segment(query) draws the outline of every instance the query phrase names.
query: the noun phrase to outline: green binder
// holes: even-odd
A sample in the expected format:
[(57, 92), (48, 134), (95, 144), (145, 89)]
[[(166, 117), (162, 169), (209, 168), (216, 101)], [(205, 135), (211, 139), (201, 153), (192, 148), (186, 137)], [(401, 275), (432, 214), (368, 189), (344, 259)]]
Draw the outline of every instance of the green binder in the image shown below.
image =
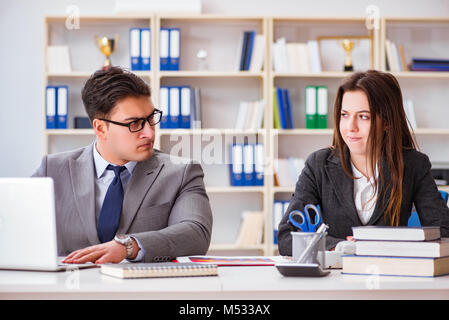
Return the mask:
[(317, 98), (317, 91), (315, 86), (306, 86), (305, 89), (305, 102), (306, 124), (306, 128), (309, 129), (313, 129), (317, 128), (317, 106), (316, 102)]
[(328, 88), (325, 86), (318, 86), (316, 87), (317, 93), (317, 128), (327, 128), (328, 106)]

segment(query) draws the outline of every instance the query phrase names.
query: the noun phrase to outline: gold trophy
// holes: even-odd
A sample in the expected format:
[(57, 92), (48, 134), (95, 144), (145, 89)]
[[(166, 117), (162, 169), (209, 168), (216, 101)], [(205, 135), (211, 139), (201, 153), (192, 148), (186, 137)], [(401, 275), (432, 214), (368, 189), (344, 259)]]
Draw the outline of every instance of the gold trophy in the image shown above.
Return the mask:
[(345, 50), (346, 56), (344, 66), (344, 71), (353, 71), (354, 69), (352, 63), (351, 52), (354, 46), (355, 42), (348, 39), (344, 39), (341, 43), (342, 43), (343, 49)]
[(111, 65), (111, 61), (110, 56), (116, 49), (118, 45), (119, 39), (119, 35), (117, 34), (113, 37), (115, 38), (101, 37), (95, 36), (95, 40), (96, 44), (99, 49), (106, 57), (106, 59), (103, 66), (103, 69), (108, 69)]

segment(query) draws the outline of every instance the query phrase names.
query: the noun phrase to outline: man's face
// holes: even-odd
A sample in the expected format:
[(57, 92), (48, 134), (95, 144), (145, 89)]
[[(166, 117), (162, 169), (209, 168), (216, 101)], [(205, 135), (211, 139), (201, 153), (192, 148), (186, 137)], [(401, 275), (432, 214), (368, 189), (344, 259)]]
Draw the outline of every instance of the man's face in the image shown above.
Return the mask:
[[(104, 135), (99, 136), (100, 146), (97, 147), (101, 155), (108, 161), (116, 165), (122, 165), (130, 161), (134, 161), (138, 162), (150, 158), (153, 152), (153, 148), (155, 136), (155, 127), (146, 122), (144, 128), (137, 132), (130, 132), (128, 127), (117, 125), (109, 122), (107, 126), (103, 120), (104, 130)], [(150, 97), (144, 96), (139, 97), (128, 97), (123, 99), (118, 102), (109, 115), (108, 119), (114, 121), (124, 123), (129, 123), (139, 118), (146, 118), (155, 110)]]

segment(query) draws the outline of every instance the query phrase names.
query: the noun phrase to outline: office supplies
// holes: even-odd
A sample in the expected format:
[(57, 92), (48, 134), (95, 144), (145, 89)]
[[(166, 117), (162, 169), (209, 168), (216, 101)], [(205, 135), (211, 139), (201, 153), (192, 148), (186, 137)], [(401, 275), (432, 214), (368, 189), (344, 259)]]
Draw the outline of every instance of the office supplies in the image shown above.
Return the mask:
[(142, 70), (141, 67), (141, 47), (140, 49), (141, 41), (141, 32), (139, 28), (131, 28), (129, 34), (130, 32), (129, 37), (130, 41), (129, 46), (130, 58), (131, 70), (135, 71)]
[(56, 125), (58, 129), (67, 129), (67, 124), (68, 102), (68, 86), (57, 86), (57, 109), (56, 107), (57, 118)]
[(427, 241), (436, 240), (440, 238), (440, 227), (401, 227), (379, 226), (362, 226), (360, 227), (354, 227), (352, 228), (354, 239), (359, 240), (380, 240), (417, 241)]
[(178, 28), (170, 28), (169, 31), (169, 39), (170, 43), (169, 48), (169, 55), (168, 70), (177, 71), (179, 71), (180, 53), (180, 29)]
[(58, 264), (57, 247), (56, 222), (53, 179), (49, 178), (0, 178), (0, 193), (2, 197), (0, 204), (0, 223), (1, 227), (0, 238), (0, 269), (38, 270), (47, 271), (56, 271), (79, 268), (96, 267), (93, 263), (83, 264)]
[(140, 70), (144, 70), (147, 71), (151, 70), (151, 29), (149, 28), (141, 28), (140, 31), (140, 41), (141, 39), (140, 46)]
[[(316, 206), (312, 204), (307, 204), (304, 208), (304, 213), (298, 210), (295, 210), (289, 213), (289, 220), (293, 226), (299, 229), (303, 232), (315, 232), (318, 226), (321, 224), (322, 220), (319, 205)], [(313, 218), (311, 218), (310, 211), (314, 212)], [(297, 220), (299, 216), (299, 221)]]
[(315, 249), (315, 247), (320, 240), (325, 236), (325, 233), (328, 227), (324, 224), (322, 224), (318, 229), (314, 235), (313, 239), (311, 241), (307, 246), (307, 247), (303, 252), (296, 262), (297, 263), (303, 263), (304, 261), (311, 252), (311, 251)]
[(255, 161), (254, 170), (255, 168), (255, 178), (254, 185), (259, 186), (263, 186), (264, 184), (264, 145), (259, 143), (254, 145)]
[(52, 86), (47, 86), (46, 89), (46, 128), (49, 129), (55, 129), (57, 126), (57, 120), (56, 116), (57, 102), (56, 98), (57, 94), (56, 91), (56, 87)]
[(166, 263), (143, 263), (121, 264), (105, 264), (101, 266), (100, 272), (103, 274), (120, 278), (148, 278), (171, 277), (181, 277), (204, 276), (218, 276), (218, 272), (217, 265), (211, 264), (181, 263), (168, 262)]
[(255, 179), (254, 162), (254, 146), (251, 144), (244, 144), (243, 147), (243, 161), (244, 181), (244, 185), (249, 186), (255, 185), (254, 184)]

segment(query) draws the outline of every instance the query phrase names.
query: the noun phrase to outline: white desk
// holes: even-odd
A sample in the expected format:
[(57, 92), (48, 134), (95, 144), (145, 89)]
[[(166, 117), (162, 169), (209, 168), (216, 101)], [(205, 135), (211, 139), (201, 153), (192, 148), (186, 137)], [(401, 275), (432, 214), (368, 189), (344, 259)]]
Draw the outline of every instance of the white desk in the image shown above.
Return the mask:
[(120, 279), (100, 274), (99, 269), (91, 269), (63, 272), (0, 271), (0, 299), (184, 299), (188, 300), (195, 299), (306, 299), (449, 299), (449, 276), (433, 278), (426, 278), (342, 275), (340, 270), (333, 270), (330, 275), (322, 278), (300, 278), (284, 277), (273, 267), (219, 267), (219, 277), (168, 278), (148, 279)]

